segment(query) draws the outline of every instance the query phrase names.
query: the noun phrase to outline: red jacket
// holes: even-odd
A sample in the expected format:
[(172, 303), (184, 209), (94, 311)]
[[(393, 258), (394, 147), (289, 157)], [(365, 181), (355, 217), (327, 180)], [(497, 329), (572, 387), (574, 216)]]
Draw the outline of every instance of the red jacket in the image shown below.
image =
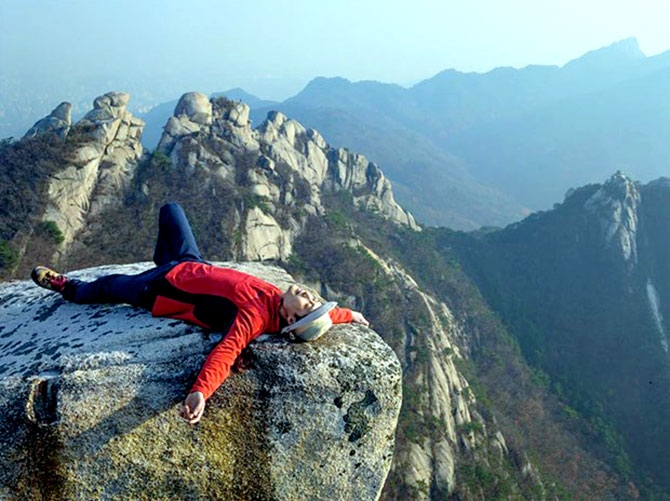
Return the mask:
[[(226, 378), (235, 359), (252, 340), (264, 333), (278, 333), (280, 329), (279, 307), (282, 291), (277, 287), (254, 276), (245, 273), (200, 262), (182, 262), (170, 270), (157, 290), (158, 295), (152, 309), (152, 315), (169, 317), (184, 320), (209, 329), (223, 332), (225, 336), (211, 352), (205, 362), (190, 392), (201, 391), (207, 400)], [(334, 323), (352, 322), (352, 311), (344, 308), (335, 308), (329, 312)]]

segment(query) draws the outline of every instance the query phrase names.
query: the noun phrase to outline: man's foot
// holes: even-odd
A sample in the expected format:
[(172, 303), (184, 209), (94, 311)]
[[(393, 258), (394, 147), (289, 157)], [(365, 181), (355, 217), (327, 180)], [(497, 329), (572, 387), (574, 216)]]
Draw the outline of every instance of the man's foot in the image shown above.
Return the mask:
[(32, 279), (38, 286), (55, 292), (62, 293), (64, 288), (68, 281), (67, 277), (56, 272), (55, 271), (43, 266), (37, 266), (32, 270), (31, 277)]

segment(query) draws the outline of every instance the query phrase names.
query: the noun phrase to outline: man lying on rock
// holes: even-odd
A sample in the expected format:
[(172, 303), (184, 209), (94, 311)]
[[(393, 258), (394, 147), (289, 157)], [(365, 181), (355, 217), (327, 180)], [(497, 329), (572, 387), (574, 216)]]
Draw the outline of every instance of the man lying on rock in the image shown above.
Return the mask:
[(30, 275), (39, 286), (60, 293), (65, 299), (79, 304), (126, 303), (151, 310), (153, 316), (164, 316), (182, 320), (226, 334), (208, 356), (182, 408), (182, 417), (192, 424), (199, 422), (203, 414), (206, 401), (225, 380), (235, 359), (252, 340), (264, 333), (283, 333), (296, 340), (311, 341), (323, 335), (333, 323), (351, 322), (368, 325), (367, 321), (361, 313), (344, 308), (337, 308), (334, 302), (323, 304), (310, 293), (298, 285), (291, 285), (285, 293), (275, 286), (249, 274), (212, 265), (203, 260), (184, 212), (178, 204), (173, 203), (162, 206), (159, 216), (159, 231), (153, 259), (156, 267), (136, 275), (113, 274), (88, 282), (67, 277), (45, 267), (37, 266)]

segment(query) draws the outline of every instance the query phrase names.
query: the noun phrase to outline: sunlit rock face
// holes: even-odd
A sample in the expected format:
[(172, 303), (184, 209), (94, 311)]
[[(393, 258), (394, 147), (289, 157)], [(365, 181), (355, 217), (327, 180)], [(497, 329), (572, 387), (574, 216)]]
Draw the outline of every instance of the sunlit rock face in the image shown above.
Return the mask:
[[(419, 500), (440, 499), (454, 494), (458, 486), (457, 468), (464, 460), (475, 456), (493, 465), (509, 458), (509, 451), (504, 437), (494, 421), (483, 418), (475, 395), (468, 381), (457, 366), (468, 358), (469, 336), (448, 306), (422, 290), (412, 276), (397, 262), (380, 256), (368, 247), (361, 247), (379, 266), (383, 272), (402, 292), (403, 323), (398, 328), (397, 335), (388, 340), (400, 360), (403, 372), (404, 406), (398, 433), (404, 438), (397, 441), (393, 463), (382, 498), (393, 500)], [(536, 468), (528, 462), (528, 469)]]
[(70, 129), (72, 122), (71, 112), (72, 108), (71, 103), (63, 102), (54, 109), (51, 113), (34, 124), (23, 137), (28, 138), (47, 133), (52, 133), (62, 138), (66, 136)]
[(47, 187), (48, 201), (42, 220), (54, 222), (63, 235), (61, 249), (65, 250), (75, 237), (85, 226), (87, 218), (100, 213), (105, 207), (119, 203), (132, 178), (144, 150), (140, 142), (144, 122), (131, 114), (126, 108), (130, 98), (129, 93), (111, 92), (95, 99), (94, 106), (78, 123), (71, 127), (71, 105), (63, 102), (47, 117), (36, 124), (25, 136), (33, 136), (39, 134), (55, 133), (63, 137), (68, 136), (72, 146), (68, 156), (70, 161), (50, 179)]
[[(346, 193), (355, 205), (374, 211), (395, 222), (419, 230), (412, 216), (395, 202), (391, 185), (378, 167), (359, 154), (343, 149), (331, 149), (320, 134), (277, 112), (272, 112), (256, 130), (251, 125), (248, 106), (244, 103), (210, 98), (198, 92), (191, 92), (183, 95), (165, 126), (157, 151), (167, 156), (171, 167), (185, 174), (219, 178), (241, 190), (248, 190), (251, 196), (243, 196), (245, 204), (234, 208), (235, 214), (224, 216), (239, 222), (239, 236), (234, 254), (238, 260), (288, 259), (293, 252), (292, 245), (310, 215), (327, 213), (323, 198), (334, 193)], [(60, 257), (66, 258), (72, 247), (106, 209), (122, 204), (128, 194), (138, 187), (132, 184), (136, 174), (147, 156), (140, 143), (144, 123), (126, 110), (131, 97), (128, 93), (111, 92), (95, 99), (93, 108), (77, 124), (71, 125), (70, 105), (64, 102), (31, 130), (28, 135), (55, 133), (67, 138), (69, 161), (48, 180), (46, 205), (41, 217), (42, 221), (54, 223), (63, 236), (58, 248)]]
[[(246, 368), (231, 376), (211, 398), (201, 424), (192, 427), (179, 418), (179, 408), (207, 353), (220, 337), (176, 320), (152, 318), (146, 311), (123, 305), (75, 306), (25, 281), (0, 285), (0, 347), (0, 413), (0, 498), (5, 499), (378, 499), (391, 464), (396, 423), (401, 401), (401, 369), (394, 352), (370, 328), (340, 324), (315, 343), (292, 344), (272, 335), (251, 344), (244, 357)], [(226, 264), (286, 288), (292, 279), (281, 269), (257, 264)], [(85, 280), (109, 273), (133, 273), (145, 270), (148, 264), (100, 267), (71, 274)]]
[(621, 173), (617, 173), (612, 177), (586, 201), (585, 206), (586, 212), (599, 219), (603, 239), (606, 244), (619, 253), (622, 259), (632, 267), (638, 263), (637, 235), (638, 229), (638, 212), (640, 201), (640, 186)]
[[(174, 116), (169, 119), (158, 147), (159, 151), (168, 155), (173, 166), (190, 171), (203, 168), (222, 178), (246, 186), (257, 198), (255, 202), (261, 205), (239, 215), (245, 226), (244, 244), (239, 254), (242, 259), (287, 259), (292, 251), (291, 244), (299, 232), (307, 215), (325, 214), (323, 199), (326, 194), (343, 191), (350, 193), (355, 204), (377, 212), (397, 223), (418, 229), (413, 217), (395, 202), (390, 184), (378, 167), (359, 154), (352, 153), (344, 149), (332, 150), (317, 131), (310, 129), (278, 112), (270, 112), (266, 120), (254, 130), (249, 119), (249, 108), (246, 104), (219, 99), (210, 101), (202, 94), (189, 92), (181, 98), (176, 107)], [(280, 217), (279, 212), (287, 213), (287, 209), (296, 209), (286, 217)]]

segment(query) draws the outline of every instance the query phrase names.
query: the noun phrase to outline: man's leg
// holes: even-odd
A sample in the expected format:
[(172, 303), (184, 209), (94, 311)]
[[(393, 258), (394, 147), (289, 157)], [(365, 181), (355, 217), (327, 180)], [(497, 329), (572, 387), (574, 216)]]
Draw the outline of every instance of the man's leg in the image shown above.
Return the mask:
[(154, 261), (157, 267), (135, 275), (116, 274), (104, 276), (91, 282), (68, 278), (44, 267), (36, 267), (32, 274), (32, 278), (38, 285), (61, 293), (65, 299), (79, 304), (124, 303), (151, 309), (156, 296), (149, 285), (164, 277), (178, 262), (187, 260), (202, 261), (201, 255), (187, 219), (181, 207), (174, 202), (161, 207), (159, 218), (159, 233), (154, 255)]
[(173, 261), (183, 261), (187, 260), (198, 261), (202, 261), (201, 255), (186, 216), (181, 206), (176, 203), (170, 203), (161, 207), (159, 215), (159, 231), (153, 259), (158, 267)]
[(114, 274), (101, 277), (91, 282), (87, 282), (72, 278), (68, 279), (63, 289), (62, 294), (65, 299), (80, 304), (100, 304), (107, 303), (114, 304), (123, 303), (150, 309), (152, 308), (155, 297), (149, 286), (151, 282), (161, 278), (176, 264), (172, 262), (135, 275)]

